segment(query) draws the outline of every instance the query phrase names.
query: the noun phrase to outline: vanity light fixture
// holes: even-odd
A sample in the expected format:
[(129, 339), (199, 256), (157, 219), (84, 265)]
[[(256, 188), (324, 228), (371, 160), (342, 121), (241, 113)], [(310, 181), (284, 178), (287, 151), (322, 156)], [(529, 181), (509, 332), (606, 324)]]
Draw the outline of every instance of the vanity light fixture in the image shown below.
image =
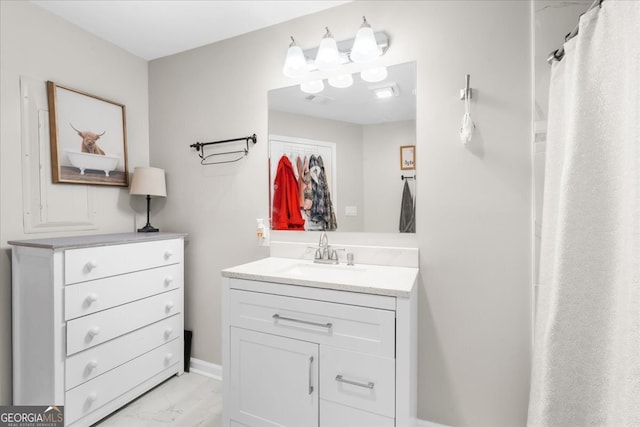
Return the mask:
[(310, 94), (316, 94), (324, 90), (324, 84), (322, 80), (310, 80), (312, 81), (308, 81), (301, 83), (300, 87), (302, 91), (302, 92)]
[(388, 72), (386, 67), (382, 66), (383, 67), (378, 67), (369, 69), (361, 70), (361, 77), (363, 81), (371, 83), (379, 82), (387, 78)]
[(317, 68), (321, 70), (334, 70), (339, 68), (341, 64), (340, 56), (335, 39), (327, 27), (325, 27), (326, 33), (322, 39), (314, 62)]
[(356, 35), (350, 54), (351, 61), (358, 63), (370, 62), (381, 56), (382, 52), (378, 45), (373, 30), (363, 15), (363, 22)]
[(304, 75), (308, 70), (308, 65), (306, 59), (302, 50), (293, 37), (294, 36), (290, 36), (292, 41), (288, 49), (283, 70), (283, 74), (288, 77), (298, 77)]
[(333, 76), (328, 78), (328, 84), (333, 87), (338, 88), (345, 88), (349, 87), (353, 85), (353, 78), (351, 73), (344, 74)]

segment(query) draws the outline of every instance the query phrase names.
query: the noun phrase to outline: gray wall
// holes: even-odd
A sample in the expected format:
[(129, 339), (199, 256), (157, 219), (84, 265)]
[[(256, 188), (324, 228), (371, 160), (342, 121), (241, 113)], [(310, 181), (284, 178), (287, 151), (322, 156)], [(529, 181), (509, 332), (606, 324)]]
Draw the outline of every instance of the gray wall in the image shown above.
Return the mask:
[[(92, 199), (93, 230), (88, 231), (70, 231), (60, 227), (44, 228), (44, 232), (27, 234), (23, 225), (23, 199), (35, 197), (36, 205), (38, 194), (23, 194), (23, 174), (20, 80), (23, 76), (34, 83), (31, 95), (38, 98), (46, 100), (45, 80), (48, 80), (126, 105), (129, 168), (148, 164), (149, 139), (148, 134), (148, 63), (72, 25), (29, 2), (2, 0), (0, 4), (0, 91), (1, 95), (0, 116), (0, 376), (0, 405), (11, 404), (11, 261), (8, 240), (27, 239), (85, 233), (97, 234), (133, 230), (135, 212), (144, 213), (144, 200), (134, 201), (128, 194), (128, 189), (117, 187), (102, 187), (51, 183), (48, 175), (43, 179), (42, 188), (55, 195), (43, 209), (55, 213), (89, 193)], [(48, 168), (49, 158), (43, 158), (44, 166)], [(35, 184), (31, 192), (40, 191)]]
[[(267, 149), (268, 123), (267, 91), (296, 83), (281, 76), (282, 63), (290, 34), (305, 48), (317, 45), (326, 24), (338, 40), (353, 37), (363, 14), (374, 27), (388, 32), (392, 44), (384, 59), (387, 65), (417, 60), (417, 162), (419, 175), (417, 231), (420, 250), (419, 417), (448, 425), (506, 426), (525, 425), (529, 383), (531, 250), (531, 4), (517, 1), (423, 1), (360, 1), (149, 63), (151, 164), (167, 169), (169, 195), (160, 217), (162, 223), (191, 234), (186, 251), (187, 326), (194, 330), (194, 357), (220, 364), (220, 269), (268, 255), (266, 249), (255, 246), (255, 219), (268, 217)], [(258, 141), (244, 161), (228, 165), (200, 167), (196, 153), (187, 147), (193, 142), (238, 137), (256, 132)], [(467, 72), (476, 91), (472, 108), (478, 128), (474, 141), (464, 148), (457, 137), (464, 106), (457, 97)]]

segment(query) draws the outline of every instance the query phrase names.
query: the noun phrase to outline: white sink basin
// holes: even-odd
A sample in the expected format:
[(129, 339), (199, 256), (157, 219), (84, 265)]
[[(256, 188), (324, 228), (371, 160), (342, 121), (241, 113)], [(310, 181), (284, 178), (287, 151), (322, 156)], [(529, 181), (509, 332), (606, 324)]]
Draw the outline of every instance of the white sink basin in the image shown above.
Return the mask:
[(366, 266), (349, 266), (342, 264), (337, 265), (333, 264), (303, 263), (296, 263), (285, 268), (280, 271), (281, 274), (298, 278), (303, 278), (309, 280), (322, 282), (325, 281), (350, 280), (348, 281), (356, 280), (366, 274), (367, 270)]

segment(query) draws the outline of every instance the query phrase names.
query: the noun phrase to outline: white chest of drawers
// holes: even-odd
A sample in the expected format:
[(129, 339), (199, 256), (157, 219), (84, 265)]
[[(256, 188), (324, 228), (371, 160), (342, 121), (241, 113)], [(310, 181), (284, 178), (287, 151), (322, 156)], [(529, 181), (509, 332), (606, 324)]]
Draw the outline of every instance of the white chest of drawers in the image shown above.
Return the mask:
[(166, 233), (126, 233), (106, 235), (12, 241), (13, 349), (13, 405), (56, 405), (65, 407), (65, 426), (89, 426), (174, 374), (183, 374), (183, 264), (184, 234)]

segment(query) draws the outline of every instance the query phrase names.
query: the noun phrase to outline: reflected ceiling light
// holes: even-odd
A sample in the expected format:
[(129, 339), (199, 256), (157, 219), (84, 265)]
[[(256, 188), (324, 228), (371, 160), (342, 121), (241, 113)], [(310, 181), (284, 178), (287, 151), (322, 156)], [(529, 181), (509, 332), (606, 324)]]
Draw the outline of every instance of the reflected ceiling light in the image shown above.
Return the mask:
[(346, 73), (348, 74), (343, 74), (335, 76), (330, 77), (328, 80), (329, 85), (336, 88), (347, 88), (353, 85), (353, 79), (352, 74)]
[(358, 63), (369, 62), (374, 60), (379, 57), (382, 53), (381, 49), (379, 48), (375, 38), (374, 32), (363, 15), (363, 22), (356, 35), (350, 55), (351, 61)]
[(372, 91), (376, 99), (386, 99), (400, 96), (399, 88), (396, 82), (386, 83), (382, 85), (377, 85), (367, 88)]
[(283, 70), (283, 74), (288, 77), (298, 77), (304, 74), (308, 71), (308, 66), (305, 57), (301, 48), (297, 44), (292, 35), (291, 37), (292, 41), (288, 49)]
[(303, 93), (314, 94), (321, 92), (324, 88), (324, 84), (322, 80), (310, 80), (312, 81), (308, 81), (301, 83), (300, 87)]
[(315, 61), (315, 65), (321, 70), (330, 70), (339, 68), (341, 64), (340, 57), (336, 42), (329, 30), (326, 26), (326, 32), (320, 44)]
[(387, 68), (383, 66), (364, 70), (361, 71), (361, 78), (366, 82), (374, 83), (379, 82), (385, 79), (388, 75)]

